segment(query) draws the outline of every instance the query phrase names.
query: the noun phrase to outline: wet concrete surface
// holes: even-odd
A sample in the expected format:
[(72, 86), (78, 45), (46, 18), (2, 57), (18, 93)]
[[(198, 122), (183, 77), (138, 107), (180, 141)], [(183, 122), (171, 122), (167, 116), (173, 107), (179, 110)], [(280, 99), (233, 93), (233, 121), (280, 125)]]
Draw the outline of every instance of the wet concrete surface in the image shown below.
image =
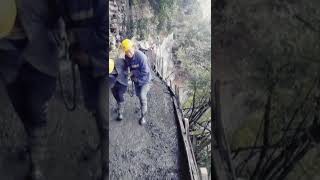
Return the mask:
[(153, 82), (151, 89), (148, 95), (148, 113), (146, 117), (148, 123), (144, 126), (140, 126), (138, 122), (140, 115), (138, 108), (139, 106), (139, 99), (135, 96), (132, 97), (126, 94), (126, 99), (124, 120), (120, 121), (116, 121), (115, 105), (116, 103), (113, 97), (110, 100), (110, 137), (110, 149), (109, 153), (110, 161), (110, 179), (117, 179), (187, 179), (184, 174), (188, 168), (185, 163), (181, 161), (183, 157), (181, 157), (181, 146), (178, 141), (180, 140), (178, 134), (177, 121), (176, 123), (172, 99), (166, 87), (162, 84), (160, 80), (156, 78)]
[[(66, 110), (58, 93), (57, 93), (50, 103), (48, 131), (49, 133), (48, 143), (47, 162), (43, 165), (45, 170), (45, 174), (48, 180), (96, 180), (100, 172), (99, 158), (100, 154), (96, 152), (99, 140), (95, 121), (91, 115), (86, 110), (81, 103), (75, 112), (69, 112)], [(15, 113), (12, 106), (9, 101), (2, 84), (0, 82), (0, 170), (0, 180), (24, 180), (29, 167), (28, 158), (25, 151), (27, 143), (26, 133), (20, 120)]]
[[(136, 107), (138, 107), (139, 102), (136, 97), (131, 97), (126, 93), (127, 101), (125, 107), (126, 112), (124, 116), (124, 120), (120, 122), (115, 120), (115, 113), (110, 114), (110, 129), (109, 133), (110, 137), (110, 180), (143, 179), (188, 179), (187, 174), (188, 167), (182, 147), (181, 139), (178, 135), (179, 131), (175, 120), (171, 98), (165, 86), (156, 78), (149, 94), (149, 112), (147, 116), (148, 123), (143, 127), (138, 124), (139, 113), (135, 113)], [(97, 150), (99, 139), (98, 133), (94, 118), (89, 114), (83, 106), (82, 100), (75, 112), (68, 112), (63, 105), (61, 97), (57, 93), (50, 103), (49, 114), (49, 121), (48, 130), (50, 133), (48, 141), (48, 151), (47, 155), (48, 161), (44, 164), (46, 176), (48, 180), (96, 180), (101, 172), (99, 161), (100, 154)], [(25, 153), (26, 141), (26, 135), (22, 123), (16, 115), (8, 99), (2, 83), (0, 83), (0, 180), (23, 180), (28, 170), (28, 158)], [(113, 109), (115, 104), (114, 98), (110, 97), (110, 108)]]

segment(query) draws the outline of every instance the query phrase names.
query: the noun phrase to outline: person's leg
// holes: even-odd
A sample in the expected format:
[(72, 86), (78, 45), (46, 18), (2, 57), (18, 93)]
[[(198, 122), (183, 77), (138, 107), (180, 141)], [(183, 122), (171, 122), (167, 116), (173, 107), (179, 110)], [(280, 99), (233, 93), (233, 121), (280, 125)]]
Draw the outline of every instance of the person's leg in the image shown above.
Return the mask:
[(80, 79), (81, 83), (83, 98), (84, 96), (84, 102), (86, 109), (90, 112), (94, 114), (96, 113), (98, 96), (97, 91), (98, 93), (98, 80), (92, 76), (92, 72), (91, 68), (83, 68), (79, 66)]
[[(20, 68), (20, 61), (18, 55), (19, 53), (15, 51), (6, 51), (0, 50), (0, 59), (2, 59), (0, 62), (0, 73), (1, 79), (6, 87), (7, 93), (12, 104), (14, 109), (19, 117), (24, 117), (27, 115), (26, 108), (26, 93), (24, 89), (24, 86), (23, 75), (20, 74), (22, 73), (18, 73)], [(21, 118), (19, 119), (24, 120), (25, 118)]]
[(107, 78), (103, 77), (99, 77), (98, 80), (98, 93), (97, 109), (97, 113), (96, 118), (100, 133), (101, 153), (102, 174), (102, 180), (108, 180), (109, 178), (109, 126), (108, 117), (109, 113), (108, 104), (108, 83)]
[(20, 75), (12, 82), (8, 84), (6, 84), (6, 88), (8, 96), (13, 107), (18, 116), (21, 120), (25, 126), (29, 123), (26, 121), (28, 114), (26, 107), (26, 100), (27, 94), (24, 88), (25, 88), (23, 80), (21, 79), (21, 75)]
[(18, 73), (20, 68), (22, 64), (23, 59), (19, 56), (21, 53), (21, 52), (13, 50), (9, 51), (10, 50), (0, 50), (0, 75), (3, 80), (5, 84), (13, 83), (17, 78)]
[(121, 84), (118, 82), (117, 81), (112, 89), (113, 96), (114, 96), (117, 102), (117, 112), (118, 116), (117, 118), (118, 120), (122, 120), (123, 118), (124, 107), (124, 103), (125, 99), (124, 100), (124, 95), (127, 90), (127, 86), (125, 86)]
[(148, 83), (142, 86), (139, 86), (139, 87), (135, 89), (138, 90), (137, 93), (138, 98), (139, 98), (141, 110), (141, 116), (139, 122), (142, 125), (146, 123), (145, 116), (147, 112), (147, 95), (151, 87), (151, 83)]
[(141, 112), (141, 116), (144, 117), (147, 112), (147, 95), (151, 87), (151, 84), (150, 83), (143, 85), (141, 88), (140, 98)]
[(113, 88), (116, 82), (116, 76), (114, 75), (109, 75), (109, 88)]
[(125, 86), (119, 83), (118, 94), (119, 94), (118, 107), (119, 108), (118, 115), (118, 119), (122, 120), (123, 118), (124, 108), (124, 104), (125, 100), (124, 95), (127, 90), (127, 86)]
[[(112, 89), (111, 87), (111, 92), (116, 101), (118, 102), (118, 97), (119, 99), (118, 95), (117, 91), (118, 91), (115, 83), (114, 82)], [(118, 111), (118, 107), (117, 107), (113, 109), (114, 110), (112, 111), (117, 113)]]
[(119, 92), (119, 85), (118, 84), (120, 83), (115, 83), (113, 87), (111, 88), (112, 94), (116, 101), (119, 102), (120, 100), (120, 96), (118, 95), (121, 95), (117, 92)]
[(29, 175), (32, 179), (37, 180), (44, 179), (43, 171), (43, 167), (46, 159), (46, 150), (47, 134), (46, 129), (47, 123), (48, 117), (47, 119), (48, 104), (50, 99), (53, 95), (56, 85), (56, 79), (52, 77), (46, 75), (33, 68), (31, 65), (27, 64), (21, 67), (18, 78), (14, 82), (7, 85), (8, 93), (12, 103), (20, 118), (23, 122), (28, 136), (28, 140), (29, 150), (31, 161), (31, 170)]
[(102, 179), (108, 179), (109, 170), (108, 163), (108, 145), (109, 141), (108, 126), (108, 110), (107, 106), (108, 100), (108, 79), (105, 77), (93, 77), (90, 68), (79, 68), (80, 72), (80, 77), (85, 104), (88, 111), (92, 113), (96, 121), (96, 124), (99, 132), (100, 142), (101, 161), (102, 173)]
[(28, 110), (30, 117), (29, 118), (30, 125), (27, 130), (29, 137), (30, 148), (30, 152), (32, 164), (32, 175), (34, 180), (46, 179), (42, 175), (43, 171), (43, 167), (46, 163), (47, 143), (48, 134), (47, 130), (49, 101), (53, 97), (56, 87), (56, 78), (51, 77), (44, 74), (38, 71), (30, 65), (26, 67), (26, 71), (25, 73), (28, 79), (26, 79), (27, 93), (28, 93), (27, 98)]
[[(134, 82), (134, 92), (139, 101), (140, 104), (140, 98), (139, 98), (141, 95), (141, 87), (143, 86), (137, 86)], [(141, 106), (138, 106), (137, 108), (136, 106), (135, 113), (139, 113), (139, 111), (141, 115)]]

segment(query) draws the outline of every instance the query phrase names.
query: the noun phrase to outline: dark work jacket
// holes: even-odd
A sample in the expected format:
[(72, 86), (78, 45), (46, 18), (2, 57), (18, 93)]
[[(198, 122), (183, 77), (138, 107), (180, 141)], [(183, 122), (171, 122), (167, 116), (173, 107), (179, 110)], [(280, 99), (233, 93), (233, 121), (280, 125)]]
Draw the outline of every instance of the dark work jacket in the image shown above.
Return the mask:
[(119, 59), (115, 61), (115, 66), (117, 73), (116, 81), (117, 81), (121, 84), (125, 86), (128, 86), (128, 67), (124, 59)]
[[(17, 46), (15, 41), (10, 40), (10, 36), (6, 38), (0, 40), (0, 49), (3, 53), (7, 52), (10, 54), (15, 54), (15, 56), (8, 56), (4, 59), (0, 57), (1, 61), (1, 65), (4, 64), (3, 71), (4, 69), (3, 76), (9, 76), (12, 74), (17, 72), (22, 63), (27, 62), (41, 72), (53, 77), (56, 77), (58, 74), (58, 47), (54, 36), (54, 31), (50, 26), (49, 28), (50, 15), (48, 7), (48, 0), (35, 0), (29, 1), (21, 0), (17, 0), (17, 7), (18, 17), (20, 21), (21, 25), (24, 30), (24, 34), (26, 42), (24, 46)], [(9, 74), (5, 73), (8, 72)]]
[(63, 8), (63, 18), (66, 23), (66, 28), (71, 46), (75, 44), (82, 50), (84, 50), (89, 56), (90, 62), (92, 66), (92, 74), (95, 76), (102, 76), (107, 74), (108, 66), (108, 51), (107, 53), (108, 45), (108, 30), (108, 20), (107, 1), (103, 0), (70, 0), (66, 1), (62, 1), (64, 6)]
[(134, 56), (131, 58), (125, 56), (125, 60), (129, 67), (131, 72), (135, 78), (137, 78), (138, 81), (136, 82), (138, 86), (141, 86), (146, 84), (150, 82), (152, 78), (151, 71), (150, 67), (148, 63), (148, 60), (145, 54), (139, 50), (135, 50)]

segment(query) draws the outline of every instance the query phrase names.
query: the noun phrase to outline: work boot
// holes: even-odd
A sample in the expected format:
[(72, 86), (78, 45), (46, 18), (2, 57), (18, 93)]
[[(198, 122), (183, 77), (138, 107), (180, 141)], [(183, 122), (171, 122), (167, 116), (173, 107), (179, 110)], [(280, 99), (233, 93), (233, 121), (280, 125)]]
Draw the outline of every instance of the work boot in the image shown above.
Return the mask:
[(144, 116), (142, 116), (139, 121), (139, 124), (142, 125), (146, 124), (146, 120), (145, 120)]
[(27, 179), (34, 180), (44, 180), (46, 179), (43, 173), (45, 164), (47, 145), (46, 141), (47, 141), (45, 133), (43, 129), (39, 130), (35, 130), (33, 131), (31, 136), (29, 136), (30, 148), (30, 149), (29, 153), (31, 162), (29, 174), (28, 173)]
[(117, 118), (120, 122), (123, 118), (123, 116), (124, 108), (123, 103), (118, 103), (118, 116)]
[(145, 117), (146, 113), (143, 111), (141, 111), (141, 117), (139, 121), (139, 124), (142, 125), (146, 124), (146, 121)]
[(147, 108), (146, 101), (141, 101), (140, 99), (140, 106), (141, 104), (140, 108), (141, 112), (140, 110), (141, 114), (141, 117), (139, 121), (139, 124), (142, 125), (146, 124), (146, 121), (145, 116), (147, 112)]

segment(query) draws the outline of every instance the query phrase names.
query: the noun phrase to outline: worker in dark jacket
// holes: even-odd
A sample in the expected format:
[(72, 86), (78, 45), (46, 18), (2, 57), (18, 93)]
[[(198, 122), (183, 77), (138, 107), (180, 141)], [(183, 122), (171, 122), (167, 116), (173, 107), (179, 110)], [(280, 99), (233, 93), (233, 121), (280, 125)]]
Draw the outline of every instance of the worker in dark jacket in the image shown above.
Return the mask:
[[(114, 84), (112, 88), (111, 89), (113, 95), (117, 102), (117, 118), (118, 120), (122, 120), (123, 119), (124, 105), (124, 100), (125, 102), (124, 95), (128, 88), (128, 67), (126, 64), (125, 60), (120, 58), (114, 62), (115, 66), (115, 67), (111, 73), (109, 74), (114, 77), (113, 83)], [(109, 63), (110, 65), (110, 60)]]
[(63, 2), (64, 7), (58, 8), (65, 10), (62, 12), (63, 18), (66, 24), (66, 28), (70, 45), (70, 53), (71, 59), (79, 66), (81, 84), (86, 108), (92, 113), (96, 120), (100, 136), (101, 147), (102, 179), (107, 180), (109, 175), (108, 148), (108, 113), (107, 109), (108, 95), (108, 58), (107, 60), (108, 54), (107, 50), (108, 48), (108, 28), (108, 20), (107, 1), (103, 0), (72, 0)]
[(16, 0), (17, 6), (17, 16), (14, 27), (10, 34), (0, 40), (0, 76), (3, 80), (7, 88), (9, 96), (14, 107), (20, 118), (23, 122), (29, 137), (29, 141), (31, 161), (31, 169), (29, 177), (33, 180), (40, 180), (45, 179), (43, 172), (43, 166), (46, 159), (45, 155), (47, 134), (46, 130), (48, 102), (53, 95), (56, 85), (56, 80), (58, 73), (59, 47), (60, 23), (64, 20), (68, 33), (68, 38), (71, 44), (70, 51), (71, 59), (79, 65), (80, 72), (86, 107), (95, 115), (97, 122), (101, 139), (102, 160), (103, 174), (103, 179), (108, 179), (108, 127), (106, 107), (107, 105), (107, 79), (106, 75), (108, 61), (107, 60), (107, 28), (108, 24), (107, 13), (107, 5), (105, 0), (79, 0), (61, 1), (35, 0), (31, 2), (28, 1)]
[[(31, 2), (20, 0), (16, 0), (17, 14), (14, 19), (15, 21), (13, 28), (5, 36), (0, 39), (0, 76), (5, 85), (12, 104), (23, 124), (28, 136), (28, 153), (30, 156), (30, 170), (28, 174), (28, 178), (34, 180), (41, 180), (45, 179), (43, 172), (43, 167), (46, 162), (47, 137), (49, 133), (46, 131), (48, 122), (47, 114), (49, 101), (53, 95), (56, 87), (56, 80), (58, 73), (58, 47), (54, 40), (54, 31), (51, 27), (56, 26), (49, 21), (50, 17), (48, 0), (35, 0)], [(1, 8), (7, 4), (1, 2)], [(1, 11), (4, 12), (11, 12), (9, 11)]]
[(139, 98), (141, 110), (141, 116), (139, 120), (140, 125), (142, 125), (146, 123), (146, 119), (145, 118), (147, 111), (147, 94), (149, 91), (151, 87), (151, 78), (152, 80), (151, 72), (146, 55), (140, 51), (135, 49), (132, 41), (128, 39), (124, 39), (126, 40), (123, 40), (121, 45), (125, 53), (125, 60), (130, 70), (131, 74), (131, 80), (134, 82), (136, 95)]

